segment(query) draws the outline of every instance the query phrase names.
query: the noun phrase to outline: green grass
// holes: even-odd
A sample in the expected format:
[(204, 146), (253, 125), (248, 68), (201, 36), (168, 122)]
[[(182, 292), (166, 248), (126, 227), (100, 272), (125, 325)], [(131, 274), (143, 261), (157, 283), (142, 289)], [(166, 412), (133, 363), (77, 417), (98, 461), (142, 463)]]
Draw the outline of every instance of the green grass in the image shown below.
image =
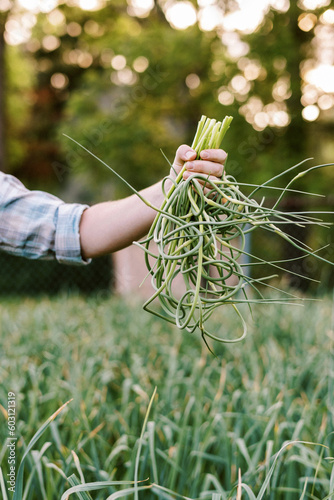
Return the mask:
[[(292, 499), (317, 499), (334, 498), (334, 476), (332, 459), (334, 452), (334, 339), (332, 316), (332, 301), (307, 302), (304, 307), (269, 305), (255, 307), (249, 334), (244, 341), (234, 345), (212, 345), (217, 357), (209, 353), (200, 336), (179, 331), (165, 322), (142, 311), (140, 304), (123, 301), (114, 297), (85, 299), (72, 295), (51, 299), (2, 300), (0, 307), (0, 404), (7, 409), (7, 392), (15, 391), (17, 402), (17, 467), (30, 440), (47, 419), (66, 401), (73, 399), (49, 426), (28, 455), (25, 464), (23, 492), (25, 500), (39, 499), (58, 500), (67, 489), (76, 484), (73, 474), (82, 482), (134, 481), (138, 447), (141, 442), (138, 476), (139, 480), (150, 479), (138, 486), (138, 499), (175, 498), (163, 488), (194, 499), (222, 500), (237, 497), (238, 469), (244, 485), (241, 498)], [(4, 409), (0, 414), (0, 465), (5, 479), (8, 470), (7, 429)], [(237, 320), (228, 309), (222, 308), (221, 313), (212, 320), (212, 329), (222, 324), (224, 333), (233, 332)], [(106, 499), (110, 495), (130, 486), (115, 484), (79, 498)], [(148, 406), (155, 386), (157, 390), (142, 441), (139, 440)], [(278, 457), (267, 487), (265, 482), (275, 455), (288, 441), (303, 441), (287, 446)], [(153, 483), (160, 485), (144, 491), (139, 488)]]

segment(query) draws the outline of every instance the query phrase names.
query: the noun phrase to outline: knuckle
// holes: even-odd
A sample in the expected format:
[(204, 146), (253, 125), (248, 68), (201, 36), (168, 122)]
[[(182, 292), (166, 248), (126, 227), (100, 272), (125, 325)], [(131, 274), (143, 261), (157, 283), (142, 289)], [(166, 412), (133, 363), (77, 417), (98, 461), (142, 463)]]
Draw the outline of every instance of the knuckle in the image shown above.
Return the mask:
[(188, 145), (184, 144), (183, 144), (179, 146), (178, 151), (181, 152), (185, 152), (190, 149), (191, 149)]

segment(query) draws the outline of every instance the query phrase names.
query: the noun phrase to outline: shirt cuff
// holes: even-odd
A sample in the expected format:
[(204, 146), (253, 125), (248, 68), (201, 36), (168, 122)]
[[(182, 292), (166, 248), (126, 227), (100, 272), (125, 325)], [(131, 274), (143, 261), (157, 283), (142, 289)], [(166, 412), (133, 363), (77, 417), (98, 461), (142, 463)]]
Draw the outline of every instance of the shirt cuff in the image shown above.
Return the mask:
[(63, 264), (80, 265), (89, 264), (91, 259), (83, 260), (81, 253), (79, 226), (83, 211), (90, 207), (87, 205), (62, 203), (58, 209), (58, 214), (56, 226), (55, 247), (55, 254), (57, 261)]

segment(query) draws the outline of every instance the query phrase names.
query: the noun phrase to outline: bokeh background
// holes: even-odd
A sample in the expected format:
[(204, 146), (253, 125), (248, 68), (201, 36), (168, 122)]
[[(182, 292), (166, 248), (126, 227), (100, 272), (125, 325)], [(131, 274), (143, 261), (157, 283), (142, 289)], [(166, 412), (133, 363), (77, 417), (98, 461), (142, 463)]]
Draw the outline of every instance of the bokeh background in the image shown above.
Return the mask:
[[(29, 261), (0, 253), (0, 493), (4, 499), (12, 497), (8, 490), (8, 392), (16, 393), (17, 469), (32, 438), (67, 400), (72, 402), (57, 416), (24, 461), (24, 500), (59, 500), (69, 487), (75, 473), (78, 482), (133, 481), (135, 475), (153, 488), (138, 495), (146, 500), (181, 498), (209, 500), (241, 500), (237, 490), (239, 472), (244, 484), (242, 498), (279, 500), (328, 499), (334, 496), (334, 350), (333, 271), (313, 259), (287, 261), (277, 286), (307, 300), (295, 306), (256, 303), (245, 315), (249, 333), (240, 344), (213, 344), (213, 357), (197, 332), (189, 334), (142, 310), (142, 298), (137, 297), (140, 280), (135, 274), (131, 252), (108, 256), (83, 267), (62, 266), (54, 262)], [(201, 114), (220, 120), (230, 114), (234, 118), (223, 145), (228, 153), (227, 172), (243, 183), (260, 183), (307, 158), (312, 158), (302, 168), (334, 161), (334, 8), (329, 0), (68, 0), (0, 0), (0, 168), (22, 180), (29, 188), (46, 190), (69, 202), (93, 203), (125, 196), (131, 193), (111, 172), (64, 136), (71, 136), (97, 155), (139, 190), (169, 173), (168, 163), (181, 143), (191, 143)], [(298, 180), (295, 188), (323, 194), (324, 198), (287, 195), (282, 206), (289, 210), (311, 210), (334, 211), (333, 183), (334, 167), (328, 166)], [(273, 260), (299, 257), (281, 240), (259, 232), (248, 244), (251, 251)], [(326, 246), (320, 254), (334, 263), (333, 229), (311, 227), (293, 235), (315, 249)], [(224, 337), (239, 338), (241, 327), (229, 305), (210, 319), (210, 331)], [(122, 494), (120, 484), (80, 497), (105, 500), (107, 495)], [(143, 426), (154, 387), (158, 388), (145, 433)], [(277, 181), (283, 187), (291, 178), (288, 174)], [(321, 284), (300, 278), (295, 273), (319, 280)], [(330, 212), (322, 217), (333, 222)], [(268, 190), (266, 203), (273, 203)]]
[[(46, 190), (69, 202), (93, 203), (130, 194), (128, 189), (109, 171), (73, 144), (64, 134), (74, 138), (114, 168), (138, 190), (168, 174), (168, 165), (161, 151), (171, 160), (180, 143), (191, 143), (198, 121), (202, 114), (219, 119), (228, 114), (235, 118), (223, 146), (229, 154), (226, 170), (240, 181), (258, 183), (307, 158), (314, 158), (306, 165), (329, 163), (334, 160), (334, 10), (329, 0), (200, 0), (196, 1), (156, 0), (0, 0), (0, 168), (19, 177), (29, 188)], [(0, 290), (4, 293), (22, 293), (57, 292), (63, 288), (75, 288), (87, 293), (112, 289), (116, 272), (112, 258), (99, 259), (85, 269), (72, 269), (53, 263), (34, 263), (0, 254)], [(320, 203), (311, 199), (289, 196), (285, 203), (286, 208), (332, 210), (334, 168), (328, 167), (306, 177), (295, 187), (327, 195)], [(293, 271), (321, 280), (323, 288), (328, 289), (334, 284), (331, 269), (308, 260), (291, 263)], [(282, 244), (260, 235), (251, 244), (254, 254), (261, 248), (269, 258), (289, 258), (298, 256)], [(298, 237), (314, 248), (332, 244), (332, 231), (308, 230)], [(309, 282), (287, 275), (289, 285), (310, 290)], [(322, 255), (331, 260), (333, 256), (330, 245)]]

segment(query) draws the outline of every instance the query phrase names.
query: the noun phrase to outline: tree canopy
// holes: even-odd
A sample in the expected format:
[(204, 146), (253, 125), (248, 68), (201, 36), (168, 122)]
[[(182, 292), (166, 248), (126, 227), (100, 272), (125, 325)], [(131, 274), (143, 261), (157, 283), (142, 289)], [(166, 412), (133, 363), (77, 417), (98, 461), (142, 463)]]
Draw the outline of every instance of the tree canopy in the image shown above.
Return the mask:
[[(178, 144), (191, 143), (199, 118), (204, 114), (220, 120), (227, 114), (234, 117), (232, 126), (224, 141), (224, 147), (229, 153), (227, 172), (249, 182), (259, 182), (310, 156), (319, 164), (333, 161), (334, 95), (334, 11), (329, 0), (267, 0), (244, 2), (240, 0), (112, 0), (31, 1), (23, 0), (0, 0), (1, 52), (4, 56), (5, 65), (0, 72), (0, 94), (3, 102), (0, 132), (4, 166), (7, 151), (7, 170), (18, 175), (29, 183), (39, 184), (74, 201), (94, 201), (127, 194), (128, 190), (105, 168), (73, 144), (64, 134), (71, 136), (109, 164), (138, 189), (167, 174), (168, 166), (165, 156), (171, 161)], [(300, 182), (303, 188), (328, 194), (334, 175), (334, 169), (327, 168)]]
[[(317, 161), (330, 161), (333, 154), (330, 138), (333, 126), (334, 90), (330, 51), (334, 12), (326, 0), (306, 0), (298, 2), (276, 1), (250, 2), (252, 9), (244, 10), (243, 2), (206, 0), (173, 2), (141, 0), (46, 2), (2, 1), (0, 5), (4, 35), (7, 46), (7, 137), (10, 169), (28, 177), (45, 177), (56, 181), (74, 175), (83, 176), (98, 193), (100, 180), (106, 181), (110, 176), (91, 159), (79, 152), (62, 134), (66, 133), (94, 150), (102, 159), (111, 164), (140, 188), (164, 174), (166, 167), (160, 148), (170, 159), (179, 142), (190, 142), (201, 114), (221, 118), (228, 113), (235, 117), (224, 146), (229, 150), (231, 172), (259, 179), (295, 162), (314, 155)], [(22, 25), (29, 34), (18, 39)], [(327, 182), (331, 172), (321, 174)], [(124, 192), (119, 184), (116, 191)], [(320, 76), (327, 69), (326, 78)]]

